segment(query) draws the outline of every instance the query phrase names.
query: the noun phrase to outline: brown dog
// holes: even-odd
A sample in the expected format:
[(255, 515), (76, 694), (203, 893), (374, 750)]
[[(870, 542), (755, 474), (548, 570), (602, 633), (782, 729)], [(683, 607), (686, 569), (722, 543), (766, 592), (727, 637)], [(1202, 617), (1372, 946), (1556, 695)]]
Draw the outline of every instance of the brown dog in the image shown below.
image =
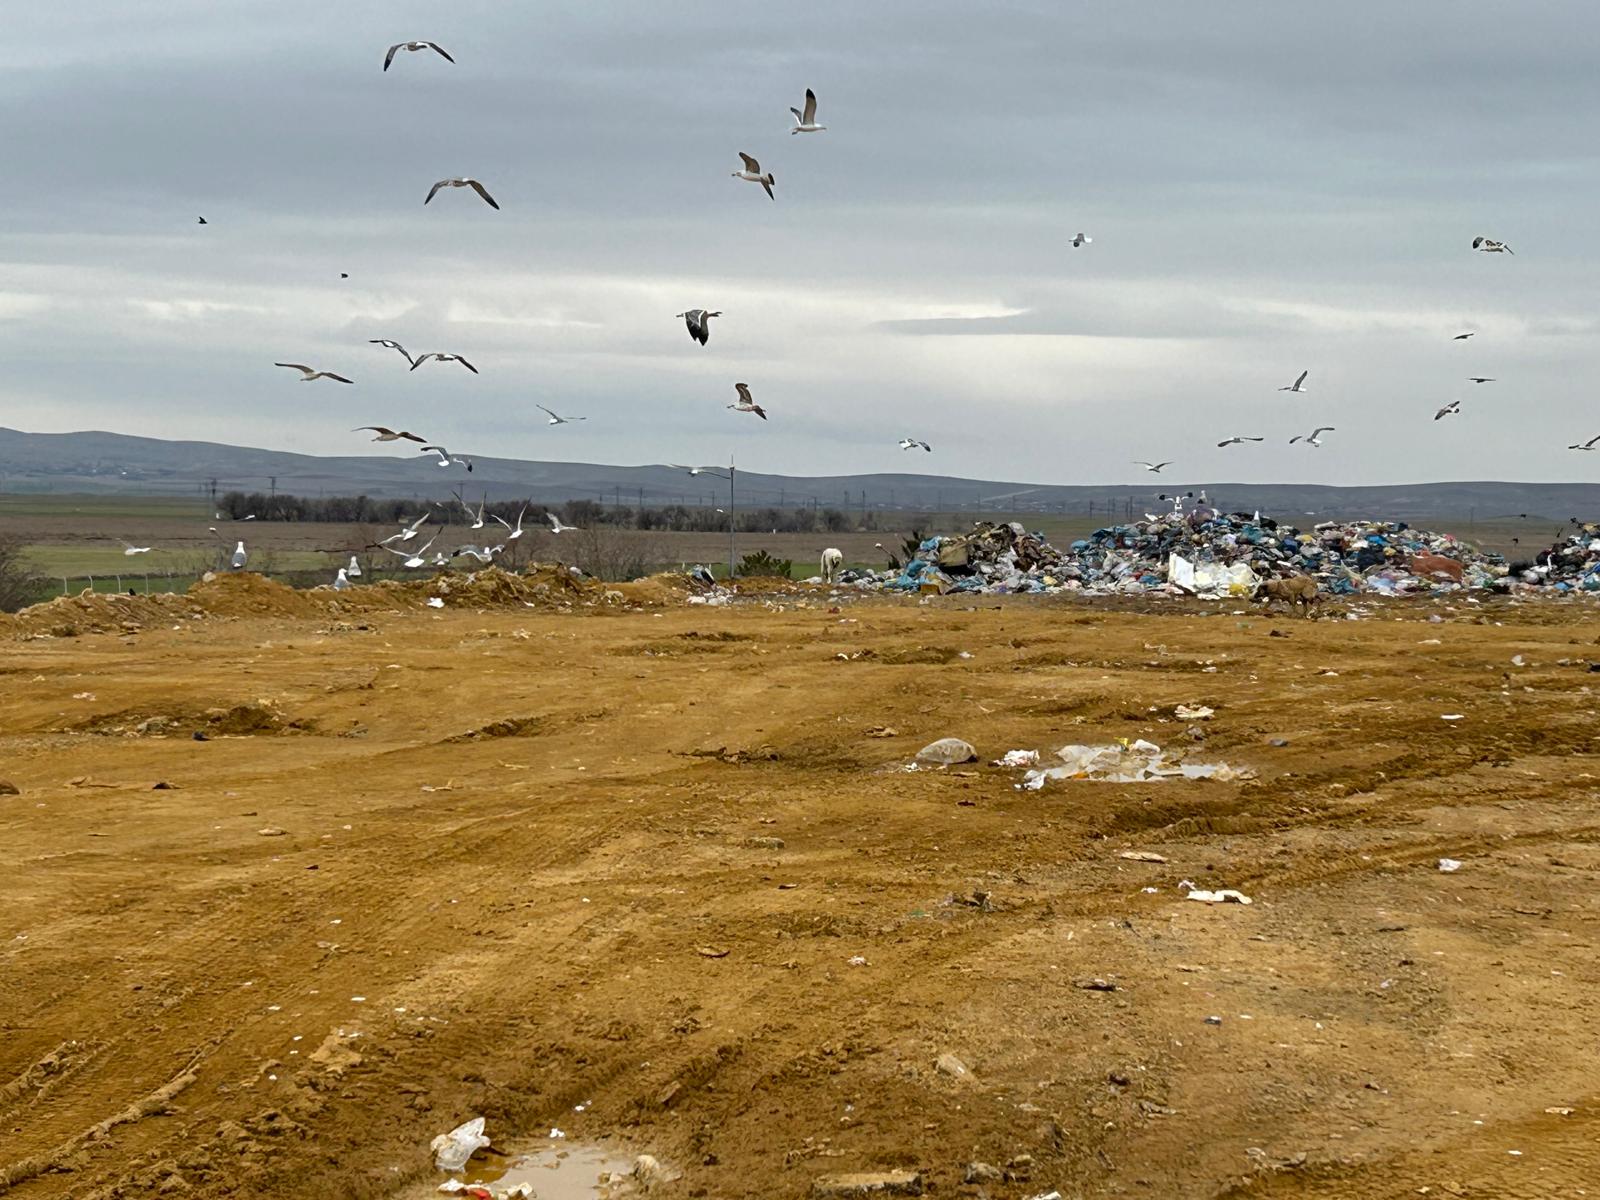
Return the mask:
[(1289, 577), (1268, 579), (1262, 583), (1258, 596), (1270, 607), (1273, 601), (1281, 600), (1293, 607), (1299, 606), (1303, 615), (1319, 602), (1321, 598), (1317, 582), (1313, 577), (1306, 575), (1294, 575)]

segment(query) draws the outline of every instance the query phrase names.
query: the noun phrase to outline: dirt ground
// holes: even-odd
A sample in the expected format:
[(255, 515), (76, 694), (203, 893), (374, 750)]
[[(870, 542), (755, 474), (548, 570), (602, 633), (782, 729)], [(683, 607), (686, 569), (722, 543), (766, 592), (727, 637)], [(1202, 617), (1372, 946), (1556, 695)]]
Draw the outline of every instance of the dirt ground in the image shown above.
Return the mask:
[[(1599, 961), (1600, 757), (1593, 686), (1600, 618), (1581, 603), (1388, 603), (1308, 621), (1229, 604), (1136, 611), (1091, 604), (955, 598), (832, 603), (821, 590), (709, 609), (653, 583), (605, 594), (545, 582), (448, 595), (443, 610), (402, 589), (334, 599), (229, 578), (185, 598), (69, 600), (0, 624), (0, 775), (21, 793), (0, 796), (0, 1190), (27, 1200), (162, 1195), (364, 1199), (433, 1194), (430, 1138), (479, 1113), (500, 1144), (541, 1144), (551, 1131), (657, 1157), (680, 1177), (655, 1189), (663, 1197), (803, 1197), (824, 1175), (911, 1169), (932, 1195), (996, 1197), (1569, 1197), (1600, 1188)], [(1134, 738), (1257, 772), (1255, 780), (1019, 784), (1022, 771), (988, 765), (1006, 750)], [(982, 762), (908, 773), (916, 749), (947, 734), (973, 742)], [(1188, 902), (1179, 881), (1246, 892), (1250, 906)], [(1180, 703), (1214, 707), (1209, 721), (1175, 719)]]

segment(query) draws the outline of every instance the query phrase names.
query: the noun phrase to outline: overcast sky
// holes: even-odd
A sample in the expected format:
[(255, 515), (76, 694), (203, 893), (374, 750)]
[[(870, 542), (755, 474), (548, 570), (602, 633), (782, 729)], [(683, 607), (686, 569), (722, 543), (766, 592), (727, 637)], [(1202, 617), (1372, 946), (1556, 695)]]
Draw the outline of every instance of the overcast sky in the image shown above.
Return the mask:
[[(33, 431), (100, 429), (322, 453), (365, 452), (356, 424), (405, 426), (467, 453), (623, 463), (736, 460), (752, 470), (814, 474), (906, 469), (1060, 484), (1133, 481), (1133, 458), (1176, 459), (1168, 480), (1372, 482), (1447, 479), (1589, 480), (1600, 460), (1564, 448), (1600, 432), (1600, 137), (1600, 11), (1591, 2), (1435, 0), (1334, 5), (1182, 0), (1118, 4), (575, 2), (557, 4), (77, 0), (10, 10), (0, 56), (9, 193), (0, 227), (0, 424)], [(414, 373), (373, 337), (466, 355), (481, 373), (430, 362)], [(724, 310), (706, 349), (692, 343), (675, 314), (690, 306)], [(421, 204), (432, 181), (453, 174), (482, 178), (503, 210), (456, 189)], [(812, 86), (827, 133), (790, 136), (788, 110)], [(777, 202), (731, 175), (742, 149), (776, 175)], [(382, 73), (385, 47), (405, 38), (436, 39), (457, 61), (404, 52)], [(309, 362), (357, 382), (302, 384), (273, 360)], [(727, 412), (737, 380), (747, 381), (771, 421)], [(1320, 450), (1284, 444), (1317, 424), (1337, 426)], [(1478, 233), (1509, 242), (1516, 257), (1473, 253)], [(551, 430), (534, 403), (589, 420)], [(1264, 435), (1266, 444), (1214, 448), (1232, 434)], [(932, 456), (897, 448), (907, 434), (931, 441)], [(1309, 368), (1306, 396), (1276, 392)], [(1463, 413), (1435, 423), (1433, 411), (1456, 398)]]

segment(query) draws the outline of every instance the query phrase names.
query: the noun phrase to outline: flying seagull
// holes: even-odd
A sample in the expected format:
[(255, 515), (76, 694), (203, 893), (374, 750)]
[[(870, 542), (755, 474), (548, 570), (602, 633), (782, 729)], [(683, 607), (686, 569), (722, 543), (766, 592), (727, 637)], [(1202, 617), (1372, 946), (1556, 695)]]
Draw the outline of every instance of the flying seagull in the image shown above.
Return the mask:
[(931, 445), (920, 439), (907, 437), (900, 440), (899, 445), (902, 450), (908, 450), (916, 448), (920, 448), (927, 452), (931, 452)]
[(546, 516), (552, 527), (552, 534), (558, 534), (570, 531), (582, 531), (577, 527), (570, 525), (563, 524), (555, 513), (547, 511)]
[(771, 199), (776, 199), (772, 189), (776, 178), (769, 172), (763, 173), (757, 160), (740, 151), (740, 156), (745, 166), (744, 170), (732, 173), (732, 176), (749, 182), (761, 184)]
[(307, 365), (277, 362), (275, 366), (298, 370), (303, 374), (302, 382), (309, 382), (321, 379), (330, 379), (341, 383), (350, 384), (354, 381), (335, 373), (315, 370)]
[(1475, 335), (1475, 331), (1470, 331), (1455, 335), (1451, 340), (1465, 340), (1469, 339)]
[(467, 360), (459, 354), (436, 352), (427, 352), (417, 356), (412, 365), (411, 370), (415, 370), (419, 366), (430, 359), (442, 362), (457, 361), (474, 374), (479, 374), (478, 369)]
[(480, 503), (480, 508), (475, 512), (465, 501), (460, 492), (454, 492), (453, 494), (468, 515), (476, 517), (470, 528), (476, 530), (484, 527), (485, 517), (486, 499)]
[(1304, 385), (1309, 372), (1308, 370), (1302, 372), (1293, 384), (1282, 387), (1276, 390), (1300, 393), (1307, 391)]
[(1437, 411), (1434, 417), (1435, 421), (1439, 420), (1448, 415), (1454, 415), (1459, 413), (1460, 409), (1460, 400), (1454, 400)]
[(1571, 450), (1594, 451), (1597, 447), (1597, 443), (1600, 443), (1600, 435), (1597, 435), (1585, 443), (1569, 445), (1567, 448)]
[(406, 41), (390, 46), (385, 57), (383, 69), (386, 73), (399, 50), (403, 50), (411, 52), (432, 49), (451, 63), (456, 62), (442, 47), (431, 41)]
[(1482, 236), (1478, 236), (1473, 239), (1472, 248), (1485, 253), (1501, 253), (1514, 254), (1510, 247), (1504, 243)]
[(198, 224), (203, 225), (208, 224), (207, 220), (202, 216), (198, 216)]
[(382, 546), (393, 541), (409, 541), (416, 535), (420, 526), (431, 516), (432, 508), (430, 508), (408, 526), (403, 526), (401, 532), (381, 540), (378, 545)]
[(477, 547), (469, 545), (460, 547), (452, 553), (451, 557), (470, 556), (485, 564), (491, 562), (495, 554), (506, 549), (502, 543), (501, 545)]
[(1141, 460), (1134, 460), (1134, 465), (1140, 465), (1148, 471), (1154, 473), (1158, 473), (1165, 467), (1172, 464), (1172, 460), (1154, 463)]
[(1079, 248), (1091, 243), (1093, 239), (1080, 232), (1072, 239), (1070, 244), (1075, 248)]
[(425, 205), (430, 202), (441, 188), (450, 187), (454, 188), (465, 187), (471, 187), (488, 205), (497, 210), (501, 207), (478, 180), (468, 177), (462, 178), (448, 178), (434, 183), (424, 201)]
[(408, 363), (414, 365), (414, 360), (408, 351), (399, 343), (390, 339), (369, 339), (369, 344), (374, 344), (395, 350), (401, 353)]
[(138, 547), (124, 541), (124, 556), (130, 557), (149, 552), (152, 547)]
[(470, 459), (451, 456), (445, 447), (435, 445), (425, 445), (420, 448), (420, 453), (438, 453), (440, 461), (436, 464), (442, 468), (446, 468), (452, 465), (464, 465), (470, 474), (473, 470), (473, 464)]
[(706, 345), (709, 338), (709, 320), (713, 317), (719, 317), (723, 314), (719, 311), (709, 312), (705, 310), (696, 308), (676, 315), (685, 320), (689, 335), (692, 340), (696, 340), (702, 345)]
[(1468, 377), (1470, 382), (1474, 382), (1476, 384), (1481, 384), (1496, 381), (1496, 379), (1492, 377)]
[(1240, 436), (1233, 436), (1216, 444), (1220, 448), (1245, 442), (1260, 442), (1264, 441), (1264, 437)]
[(375, 426), (353, 428), (352, 432), (363, 431), (373, 431), (377, 435), (370, 441), (375, 442), (391, 442), (404, 439), (422, 444), (426, 442), (426, 439), (408, 431), (395, 431), (385, 427)]
[(522, 527), (523, 521), (528, 505), (525, 504), (519, 514), (515, 527), (496, 514), (491, 514), (495, 520), (499, 522), (508, 529), (508, 540), (518, 540), (524, 532)]
[(408, 554), (405, 550), (395, 550), (386, 546), (382, 548), (399, 556), (405, 560), (401, 565), (406, 568), (415, 569), (426, 565), (426, 561), (423, 556), (438, 536), (436, 532), (429, 540), (413, 553)]
[(588, 417), (580, 417), (570, 418), (560, 416), (542, 405), (535, 406), (548, 415), (549, 419), (546, 423), (552, 426), (577, 421), (586, 420)]
[(748, 413), (753, 412), (764, 420), (768, 419), (763, 409), (754, 402), (747, 384), (741, 382), (734, 385), (739, 397), (738, 402), (725, 406), (741, 413)]
[(1318, 427), (1309, 435), (1297, 435), (1288, 440), (1290, 444), (1302, 441), (1311, 446), (1316, 447), (1321, 445), (1320, 434), (1335, 431), (1335, 427)]
[[(791, 130), (791, 134), (825, 131), (826, 127), (815, 122), (817, 102), (813, 89), (808, 88), (805, 93), (804, 110), (790, 108), (796, 119), (796, 126)], [(753, 162), (751, 169), (755, 169)]]

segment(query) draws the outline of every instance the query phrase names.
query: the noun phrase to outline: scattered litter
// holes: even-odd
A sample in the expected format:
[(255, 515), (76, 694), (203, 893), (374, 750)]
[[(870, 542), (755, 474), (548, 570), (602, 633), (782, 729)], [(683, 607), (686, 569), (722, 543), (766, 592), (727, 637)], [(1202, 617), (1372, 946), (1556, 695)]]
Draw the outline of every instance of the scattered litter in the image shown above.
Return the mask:
[(1213, 708), (1203, 705), (1192, 706), (1179, 703), (1174, 710), (1175, 717), (1180, 720), (1208, 720), (1216, 713)]
[(272, 826), (268, 826), (258, 830), (258, 835), (264, 837), (277, 837), (286, 836), (287, 831), (281, 828)]
[(1437, 868), (1440, 872), (1449, 873), (1453, 873), (1459, 870), (1463, 864), (1461, 861), (1448, 858), (1439, 858)]
[(1204, 1023), (1213, 1026), (1219, 1026), (1224, 1022), (1220, 1016), (1212, 1015), (1204, 1018)]
[(439, 597), (430, 597), (427, 601), (427, 606), (434, 608), (444, 608), (444, 600)]
[(871, 738), (891, 738), (899, 736), (899, 731), (891, 727), (885, 726), (873, 726), (866, 730), (864, 736)]
[(1150, 863), (1165, 863), (1169, 860), (1164, 856), (1156, 852), (1137, 850), (1128, 850), (1120, 853), (1118, 857), (1125, 860)]
[(1441, 714), (1441, 719), (1447, 721), (1458, 721), (1464, 719), (1464, 714)]
[(867, 958), (860, 955), (855, 955), (847, 960), (847, 965), (854, 967), (862, 967), (870, 965)]
[(999, 767), (1030, 767), (1036, 765), (1039, 761), (1039, 752), (1035, 750), (1014, 749), (1006, 752), (1000, 759), (994, 761), (992, 765)]
[(1236, 903), (1246, 905), (1252, 904), (1253, 900), (1245, 894), (1234, 889), (1207, 890), (1190, 888), (1185, 895), (1188, 900), (1214, 904), (1225, 903)]
[(978, 756), (973, 746), (965, 741), (955, 737), (946, 737), (931, 743), (919, 750), (915, 756), (916, 761), (950, 765), (976, 761)]
[(1125, 783), (1148, 782), (1167, 778), (1210, 779), (1225, 782), (1255, 778), (1254, 770), (1221, 763), (1166, 763), (1162, 748), (1140, 738), (1136, 741), (1097, 745), (1067, 745), (1056, 752), (1065, 765), (1041, 770), (1030, 770), (1020, 787), (1030, 790), (1039, 790), (1047, 780), (1082, 780)]
[(435, 1153), (435, 1165), (438, 1170), (449, 1172), (462, 1171), (474, 1153), (490, 1145), (490, 1139), (483, 1134), (485, 1121), (484, 1117), (475, 1117), (447, 1133), (434, 1138), (429, 1147)]
[(1569, 1116), (1576, 1112), (1574, 1108), (1566, 1106), (1551, 1106), (1544, 1109), (1545, 1114), (1564, 1116)]
[(1087, 977), (1074, 980), (1074, 985), (1077, 989), (1104, 992), (1115, 992), (1119, 990), (1117, 984), (1100, 977)]

